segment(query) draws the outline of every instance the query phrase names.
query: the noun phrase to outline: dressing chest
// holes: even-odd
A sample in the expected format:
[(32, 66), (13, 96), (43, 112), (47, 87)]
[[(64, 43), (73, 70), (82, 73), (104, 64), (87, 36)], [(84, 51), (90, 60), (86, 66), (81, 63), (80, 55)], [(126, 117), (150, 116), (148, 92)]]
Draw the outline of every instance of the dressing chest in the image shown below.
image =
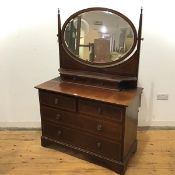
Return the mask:
[[(142, 88), (137, 87), (141, 35), (142, 13), (141, 13), (138, 33), (130, 20), (120, 13), (111, 9), (102, 8), (97, 8), (85, 9), (77, 12), (68, 18), (61, 29), (60, 15), (58, 12), (58, 35), (60, 58), (60, 76), (41, 84), (35, 87), (39, 90), (39, 95), (41, 119), (42, 129), (41, 144), (46, 147), (52, 144), (72, 150), (81, 154), (88, 160), (113, 170), (120, 174), (124, 174), (129, 159), (137, 149), (137, 134), (138, 112), (141, 102), (141, 98)], [(112, 26), (109, 22), (109, 18), (111, 19), (116, 26)], [(101, 31), (102, 27), (107, 27), (107, 31)], [(116, 28), (117, 24), (120, 28)]]

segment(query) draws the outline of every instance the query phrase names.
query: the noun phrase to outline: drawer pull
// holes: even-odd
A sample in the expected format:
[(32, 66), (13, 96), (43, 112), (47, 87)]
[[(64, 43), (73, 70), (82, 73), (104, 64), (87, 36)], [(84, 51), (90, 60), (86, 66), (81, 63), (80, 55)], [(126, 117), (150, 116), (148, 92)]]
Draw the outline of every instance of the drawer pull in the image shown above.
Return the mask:
[(62, 135), (62, 131), (60, 130), (58, 130), (57, 135), (60, 136)]
[(97, 131), (101, 131), (102, 130), (102, 126), (103, 125), (99, 124), (97, 126)]
[(102, 113), (102, 110), (100, 106), (97, 110), (97, 113), (100, 114)]
[(96, 148), (101, 148), (102, 145), (101, 142), (97, 142), (96, 146), (98, 147)]
[(54, 104), (57, 105), (58, 103), (58, 98), (55, 98)]
[(56, 114), (56, 120), (60, 120), (61, 119), (61, 115), (60, 114)]
[(77, 78), (75, 77), (73, 77), (74, 82)]

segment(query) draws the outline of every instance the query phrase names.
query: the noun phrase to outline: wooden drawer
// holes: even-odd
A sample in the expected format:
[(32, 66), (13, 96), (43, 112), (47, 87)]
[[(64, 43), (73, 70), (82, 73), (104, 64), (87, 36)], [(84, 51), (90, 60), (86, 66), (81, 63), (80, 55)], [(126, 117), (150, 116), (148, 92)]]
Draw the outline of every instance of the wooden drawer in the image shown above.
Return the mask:
[(91, 115), (93, 116), (104, 117), (110, 119), (112, 119), (118, 121), (122, 121), (122, 110), (123, 112), (122, 108), (117, 106), (104, 103), (88, 100), (79, 100), (78, 109), (79, 112), (85, 114)]
[(43, 104), (51, 106), (58, 108), (65, 109), (71, 111), (76, 111), (76, 99), (72, 97), (64, 95), (53, 93), (45, 91), (41, 91), (40, 89), (39, 94), (40, 103)]
[(86, 116), (77, 114), (72, 112), (67, 112), (65, 111), (52, 108), (41, 105), (41, 116), (43, 120), (50, 121), (55, 123), (59, 123), (83, 130), (85, 130), (89, 132), (105, 136), (106, 137), (115, 140), (121, 140), (122, 134), (122, 129), (120, 124), (114, 123), (105, 122), (101, 120), (93, 119), (91, 116), (90, 118)]
[(74, 146), (82, 148), (88, 151), (90, 151), (112, 159), (119, 160), (121, 159), (121, 144), (119, 143), (114, 143), (106, 141), (107, 140), (99, 139), (99, 138), (86, 133), (85, 133), (72, 129), (61, 126), (55, 126), (51, 124), (45, 123), (43, 121), (42, 125), (43, 129), (43, 136), (57, 140), (71, 145)]

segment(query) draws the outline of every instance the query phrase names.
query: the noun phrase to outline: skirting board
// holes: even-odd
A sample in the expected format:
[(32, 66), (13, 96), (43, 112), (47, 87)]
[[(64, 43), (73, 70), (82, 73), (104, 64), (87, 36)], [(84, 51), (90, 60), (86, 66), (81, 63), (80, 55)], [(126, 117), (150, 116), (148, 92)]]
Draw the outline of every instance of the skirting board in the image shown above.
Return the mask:
[(0, 122), (0, 128), (32, 128), (30, 129), (35, 128), (41, 128), (41, 122)]
[(154, 120), (152, 121), (143, 121), (138, 123), (138, 126), (141, 127), (146, 127), (144, 126), (148, 127), (146, 126), (155, 127), (175, 127), (175, 121), (162, 121)]
[[(32, 128), (30, 129), (35, 128), (41, 128), (41, 122), (0, 122), (0, 128), (25, 128), (29, 129)], [(148, 121), (143, 123), (139, 123), (138, 127), (140, 128), (145, 127), (175, 127), (175, 121)]]

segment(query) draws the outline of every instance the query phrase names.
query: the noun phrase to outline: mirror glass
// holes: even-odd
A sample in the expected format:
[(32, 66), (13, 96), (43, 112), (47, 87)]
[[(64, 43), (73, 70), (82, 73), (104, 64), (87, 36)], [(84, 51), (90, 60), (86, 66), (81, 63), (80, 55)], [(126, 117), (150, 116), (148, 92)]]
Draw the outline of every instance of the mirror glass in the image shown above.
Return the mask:
[(93, 63), (107, 63), (111, 62), (116, 61), (123, 57), (132, 49), (135, 39), (134, 32), (131, 26), (125, 19), (118, 15), (108, 11), (94, 10), (96, 11), (91, 11), (82, 13), (70, 20), (67, 24), (64, 31), (64, 38), (66, 46), (75, 56), (85, 61)]

